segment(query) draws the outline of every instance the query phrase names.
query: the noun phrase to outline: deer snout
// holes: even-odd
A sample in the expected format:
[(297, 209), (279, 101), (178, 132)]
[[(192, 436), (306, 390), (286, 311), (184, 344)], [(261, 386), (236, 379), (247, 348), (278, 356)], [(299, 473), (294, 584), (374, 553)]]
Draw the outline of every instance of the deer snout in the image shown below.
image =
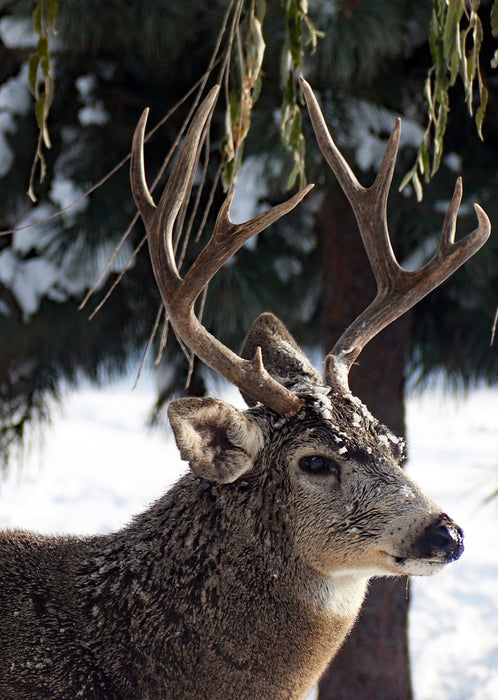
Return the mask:
[(426, 528), (419, 543), (420, 550), (424, 558), (438, 558), (448, 563), (458, 559), (461, 555), (464, 549), (463, 540), (463, 531), (458, 525), (445, 514), (442, 514), (437, 521)]

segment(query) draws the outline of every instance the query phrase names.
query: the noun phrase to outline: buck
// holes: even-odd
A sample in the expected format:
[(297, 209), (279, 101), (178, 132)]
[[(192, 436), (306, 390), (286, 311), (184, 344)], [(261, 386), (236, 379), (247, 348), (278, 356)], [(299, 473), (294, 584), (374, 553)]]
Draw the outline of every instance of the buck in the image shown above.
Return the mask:
[(138, 124), (132, 148), (131, 187), (147, 231), (153, 268), (169, 319), (178, 337), (200, 358), (241, 390), (249, 407), (244, 412), (214, 398), (183, 398), (170, 403), (169, 417), (182, 458), (188, 462), (191, 470), (150, 508), (117, 533), (85, 538), (39, 536), (17, 530), (0, 534), (0, 696), (3, 700), (84, 698), (114, 700), (138, 699), (283, 700), (303, 698), (320, 676), (355, 622), (371, 576), (430, 575), (461, 556), (463, 531), (402, 472), (403, 442), (375, 419), (348, 387), (348, 371), (367, 341), (444, 280), (485, 242), (491, 228), (484, 212), (476, 205), (478, 228), (455, 243), (455, 224), (462, 192), (459, 180), (448, 210), (438, 251), (420, 271), (406, 273), (396, 261), (389, 240), (386, 209), (400, 132), (397, 121), (374, 185), (365, 190), (358, 182), (330, 136), (311, 88), (303, 81), (303, 89), (319, 145), (353, 207), (378, 286), (377, 298), (345, 332), (325, 360), (323, 378), (301, 351), (282, 323), (269, 313), (257, 318), (238, 357), (203, 328), (193, 311), (196, 298), (220, 267), (251, 237), (291, 210), (310, 189), (239, 226), (228, 217), (232, 193), (222, 206), (211, 239), (182, 279), (178, 271), (172, 241), (174, 220), (190, 193), (203, 136), (217, 99), (214, 87), (197, 111), (157, 208), (149, 192), (144, 175), (143, 148), (146, 112)]

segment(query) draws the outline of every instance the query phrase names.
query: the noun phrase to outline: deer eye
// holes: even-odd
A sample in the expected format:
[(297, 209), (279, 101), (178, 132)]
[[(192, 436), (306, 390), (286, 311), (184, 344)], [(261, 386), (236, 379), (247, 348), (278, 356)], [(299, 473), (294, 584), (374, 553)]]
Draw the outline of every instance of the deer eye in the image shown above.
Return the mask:
[(309, 474), (322, 475), (333, 473), (338, 475), (339, 469), (338, 465), (332, 460), (322, 455), (309, 455), (301, 458), (298, 463), (301, 470)]

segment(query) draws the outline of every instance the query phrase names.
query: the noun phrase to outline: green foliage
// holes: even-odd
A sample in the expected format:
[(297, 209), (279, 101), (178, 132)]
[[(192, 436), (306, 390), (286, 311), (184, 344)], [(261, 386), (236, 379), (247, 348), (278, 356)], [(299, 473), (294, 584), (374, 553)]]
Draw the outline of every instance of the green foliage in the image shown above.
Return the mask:
[(40, 180), (45, 178), (45, 160), (42, 147), (51, 148), (51, 144), (47, 122), (54, 95), (54, 78), (49, 47), (49, 36), (55, 32), (55, 25), (57, 10), (57, 0), (37, 0), (33, 15), (33, 26), (38, 39), (35, 53), (29, 57), (28, 84), (35, 101), (35, 114), (39, 132), (39, 138), (31, 174), (28, 192), (31, 199), (36, 202), (36, 196), (34, 190), (35, 171), (39, 168)]
[(281, 77), (283, 85), (283, 95), (281, 107), (280, 122), (281, 135), (284, 146), (291, 152), (293, 159), (293, 167), (288, 177), (287, 188), (292, 189), (298, 177), (301, 188), (306, 184), (305, 169), (305, 141), (302, 128), (301, 108), (297, 98), (296, 83), (296, 76), (302, 73), (305, 43), (304, 33), (306, 29), (308, 36), (306, 42), (311, 48), (312, 53), (316, 50), (318, 39), (323, 34), (316, 30), (309, 16), (308, 0), (282, 0), (285, 10), (286, 36), (281, 58)]
[[(302, 120), (295, 78), (303, 70), (317, 91), (333, 133), (354, 168), (366, 185), (373, 177), (375, 156), (366, 163), (361, 154), (381, 152), (394, 114), (410, 115), (409, 125), (424, 121), (422, 92), (425, 69), (432, 59), (426, 35), (431, 10), (427, 3), (387, 0), (293, 3), (247, 0), (179, 3), (175, 0), (101, 2), (97, 0), (67, 0), (59, 4), (57, 60), (51, 67), (58, 82), (50, 112), (50, 149), (47, 153), (47, 178), (39, 188), (39, 204), (29, 211), (24, 184), (38, 136), (32, 113), (13, 100), (8, 130), (1, 132), (13, 157), (12, 167), (1, 177), (0, 228), (10, 228), (42, 218), (69, 201), (56, 195), (59, 186), (70, 184), (80, 193), (105, 176), (129, 151), (133, 129), (144, 106), (151, 107), (151, 123), (168, 113), (170, 118), (151, 137), (146, 147), (147, 178), (169, 170), (163, 158), (172, 148), (195, 100), (195, 87), (216, 79), (224, 87), (206, 146), (205, 191), (195, 182), (192, 200), (199, 200), (198, 211), (185, 216), (202, 238), (204, 211), (213, 196), (212, 210), (206, 211), (206, 232), (211, 231), (223, 194), (215, 185), (225, 161), (219, 144), (226, 144), (225, 187), (233, 184), (243, 155), (258, 163), (256, 209), (283, 201), (289, 176), (301, 180), (308, 120)], [(135, 215), (125, 167), (79, 205), (41, 227), (0, 238), (0, 369), (0, 444), (4, 455), (34, 419), (46, 420), (51, 397), (59, 394), (61, 382), (76, 383), (81, 375), (100, 382), (138, 362), (154, 324), (160, 302), (143, 241), (143, 229), (136, 225), (95, 295), (102, 299), (131, 258), (129, 270), (93, 321), (76, 309)], [(318, 346), (321, 341), (321, 196), (328, 196), (333, 185), (310, 137), (306, 154), (308, 177), (320, 185), (295, 212), (261, 235), (218, 273), (208, 290), (203, 318), (208, 328), (231, 347), (237, 348), (253, 317), (262, 310), (275, 310), (303, 343)], [(422, 377), (446, 367), (449, 374), (467, 382), (497, 379), (496, 353), (489, 352), (489, 332), (498, 294), (497, 248), (493, 239), (482, 253), (414, 312), (414, 347), (408, 369)], [(478, 140), (457, 78), (447, 119), (444, 149), (462, 166), (465, 190), (461, 229), (469, 232), (476, 222), (468, 216), (469, 203), (479, 200), (494, 222), (498, 217), (495, 177), (498, 146), (497, 94), (493, 82), (487, 80), (489, 62), (480, 66), (490, 91), (485, 145)], [(391, 195), (390, 225), (399, 259), (404, 260), (441, 231), (441, 206), (452, 191), (455, 175), (443, 157), (438, 176), (426, 190), (422, 213), (413, 197)], [(64, 270), (70, 257), (76, 262), (69, 279), (88, 271), (78, 290), (55, 285), (40, 296), (38, 308), (26, 313), (17, 294), (21, 274), (34, 260)], [(162, 363), (168, 376), (156, 410), (169, 398), (185, 391), (188, 364), (171, 334)], [(0, 45), (3, 84), (20, 90), (29, 53)], [(399, 170), (407, 171), (418, 143), (413, 137), (401, 142)], [(196, 363), (189, 391), (202, 391), (207, 370)], [(203, 243), (192, 238), (184, 253), (187, 265)], [(33, 3), (12, 3), (17, 14), (29, 18)], [(11, 283), (3, 275), (10, 254), (17, 261)], [(489, 56), (489, 28), (483, 15), (484, 54)], [(277, 114), (283, 119), (284, 148)], [(248, 170), (238, 172), (241, 187)], [(310, 25), (310, 15), (323, 37)], [(166, 176), (158, 176), (158, 192)]]
[[(488, 101), (488, 92), (483, 82), (480, 65), (480, 55), (483, 38), (483, 27), (479, 13), (480, 0), (433, 0), (433, 11), (430, 25), (429, 42), (433, 64), (428, 73), (424, 89), (427, 106), (427, 127), (414, 165), (407, 173), (399, 187), (403, 188), (409, 183), (413, 184), (418, 200), (422, 200), (423, 188), (419, 175), (424, 177), (426, 182), (438, 171), (443, 153), (443, 144), (450, 107), (450, 90), (460, 78), (465, 94), (465, 100), (469, 113), (473, 115), (477, 83), (478, 105), (475, 115), (475, 122), (478, 135), (482, 140), (482, 126)], [(492, 12), (497, 12), (495, 2)]]
[(387, 60), (399, 56), (402, 50), (412, 46), (412, 35), (423, 31), (425, 36), (427, 31), (426, 24), (429, 15), (425, 3), (406, 2), (398, 0), (343, 0), (339, 2), (314, 2), (311, 7), (313, 20), (323, 35), (317, 46), (318, 49), (308, 68), (314, 78), (324, 82), (330, 89), (345, 88), (362, 85), (363, 91), (368, 91), (370, 83), (378, 76)]
[[(241, 166), (245, 141), (250, 127), (252, 110), (259, 96), (261, 85), (263, 60), (266, 46), (263, 36), (263, 23), (266, 11), (266, 2), (262, 1), (251, 0), (248, 5), (244, 22), (244, 28), (240, 27), (240, 20), (235, 25), (235, 40), (238, 74), (238, 88), (231, 90), (226, 111), (225, 127), (226, 135), (224, 148), (225, 156), (225, 163), (222, 175), (223, 185), (226, 191), (234, 184)], [(237, 9), (240, 13), (244, 4), (240, 3)]]
[[(235, 183), (242, 161), (244, 144), (250, 128), (253, 109), (261, 91), (263, 74), (262, 70), (266, 47), (264, 35), (264, 23), (266, 12), (266, 0), (249, 0), (236, 3), (234, 11), (233, 35), (229, 36), (228, 43), (234, 45), (236, 58), (235, 67), (229, 70), (230, 82), (238, 84), (230, 90), (226, 115), (225, 164), (221, 180), (226, 191)], [(311, 52), (315, 50), (320, 33), (315, 28), (310, 18), (307, 0), (282, 0), (285, 16), (285, 38), (281, 55), (282, 101), (280, 111), (280, 127), (282, 142), (292, 156), (293, 166), (286, 185), (290, 190), (298, 177), (302, 187), (305, 183), (305, 142), (302, 130), (301, 108), (296, 89), (297, 76), (302, 73), (305, 45), (310, 46)]]

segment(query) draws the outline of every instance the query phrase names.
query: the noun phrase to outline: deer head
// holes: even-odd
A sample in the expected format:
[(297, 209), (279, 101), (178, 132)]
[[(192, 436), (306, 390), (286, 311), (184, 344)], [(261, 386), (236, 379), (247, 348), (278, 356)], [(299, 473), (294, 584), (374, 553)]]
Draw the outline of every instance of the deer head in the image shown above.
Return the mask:
[(353, 207), (378, 286), (376, 300), (349, 326), (326, 359), (323, 379), (282, 324), (271, 314), (260, 315), (247, 336), (240, 357), (224, 346), (203, 327), (194, 313), (195, 300), (220, 267), (249, 239), (295, 207), (310, 190), (308, 186), (282, 204), (239, 226), (229, 219), (231, 192), (219, 212), (212, 237), (182, 279), (177, 269), (171, 233), (180, 208), (189, 195), (202, 139), (219, 91), (214, 87), (197, 111), (157, 208), (146, 185), (143, 158), (143, 142), (147, 113), (143, 115), (135, 132), (131, 163), (132, 191), (147, 230), (152, 265), (169, 320), (177, 336), (203, 361), (239, 388), (250, 407), (244, 412), (216, 399), (178, 399), (169, 406), (169, 416), (181, 454), (198, 476), (224, 486), (237, 502), (243, 497), (262, 504), (260, 511), (272, 546), (286, 550), (287, 560), (298, 561), (320, 578), (359, 572), (366, 578), (374, 574), (428, 574), (460, 556), (463, 549), (461, 529), (400, 470), (404, 444), (374, 418), (348, 388), (348, 371), (367, 342), (442, 282), (479, 249), (490, 234), (489, 219), (477, 204), (478, 228), (455, 243), (456, 218), (463, 191), (459, 179), (448, 210), (438, 251), (423, 268), (415, 272), (404, 271), (395, 259), (389, 238), (386, 209), (400, 135), (400, 124), (397, 120), (377, 177), (371, 188), (362, 188), (333, 141), (309, 84), (301, 82), (318, 143)]

